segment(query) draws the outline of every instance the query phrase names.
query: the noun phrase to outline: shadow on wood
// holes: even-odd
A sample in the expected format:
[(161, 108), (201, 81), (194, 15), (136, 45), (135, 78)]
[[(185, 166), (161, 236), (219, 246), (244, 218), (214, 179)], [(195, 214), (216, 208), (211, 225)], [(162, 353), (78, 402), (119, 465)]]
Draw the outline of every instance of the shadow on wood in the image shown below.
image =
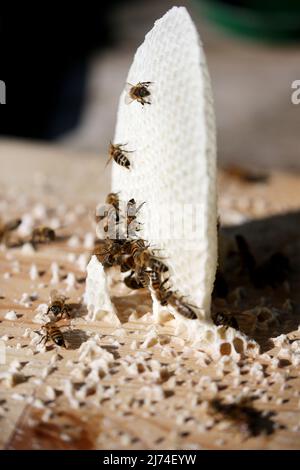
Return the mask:
[[(221, 235), (229, 247), (222, 272), (228, 288), (228, 294), (220, 301), (215, 294), (213, 302), (213, 311), (220, 311), (221, 306), (237, 319), (240, 330), (257, 341), (263, 352), (273, 347), (271, 338), (283, 334), (287, 334), (298, 328), (300, 321), (300, 279), (299, 275), (300, 269), (300, 237), (299, 233), (300, 219), (300, 212), (297, 211), (256, 220), (240, 225), (221, 228)], [(288, 261), (289, 267), (286, 271), (285, 279), (273, 286), (274, 272), (268, 274), (272, 277), (272, 282), (266, 278), (260, 288), (255, 283), (249, 272), (241, 262), (241, 257), (235, 239), (236, 235), (241, 235), (246, 241), (258, 267), (266, 265), (273, 253), (281, 253)], [(265, 270), (264, 275), (269, 273)]]

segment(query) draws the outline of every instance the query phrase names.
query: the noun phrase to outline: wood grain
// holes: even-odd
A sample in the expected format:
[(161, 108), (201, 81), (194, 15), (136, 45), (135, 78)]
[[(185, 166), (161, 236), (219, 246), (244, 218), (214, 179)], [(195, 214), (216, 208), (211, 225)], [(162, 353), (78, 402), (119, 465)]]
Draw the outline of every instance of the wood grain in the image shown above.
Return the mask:
[[(289, 339), (283, 346), (289, 353), (300, 342), (299, 277), (300, 270), (299, 243), (300, 176), (274, 173), (266, 184), (247, 184), (230, 177), (223, 172), (220, 176), (220, 211), (223, 235), (230, 243), (234, 234), (243, 232), (260, 260), (271, 250), (286, 249), (293, 264), (288, 284), (278, 289), (255, 290), (244, 278), (234, 277), (229, 281), (232, 291), (243, 284), (247, 292), (243, 305), (244, 310), (255, 307), (263, 297), (279, 311), (279, 318), (274, 331), (253, 332), (253, 336), (269, 356), (241, 357), (238, 366), (230, 358), (221, 375), (217, 361), (208, 360), (204, 365), (188, 342), (176, 337), (173, 325), (156, 325), (153, 343), (145, 346), (144, 342), (154, 326), (148, 321), (152, 303), (146, 291), (125, 293), (117, 296), (114, 285), (111, 292), (122, 325), (117, 329), (104, 322), (87, 323), (85, 307), (78, 308), (71, 322), (62, 321), (61, 325), (68, 341), (68, 349), (58, 349), (49, 343), (45, 352), (37, 352), (24, 332), (38, 329), (40, 325), (33, 322), (38, 304), (47, 303), (51, 288), (51, 263), (56, 262), (60, 268), (60, 281), (56, 288), (67, 289), (66, 276), (72, 272), (77, 280), (67, 294), (72, 302), (81, 303), (84, 290), (84, 272), (77, 258), (83, 254), (88, 259), (90, 249), (84, 247), (85, 233), (94, 231), (93, 216), (95, 205), (104, 198), (109, 188), (109, 170), (104, 171), (105, 159), (99, 156), (73, 154), (58, 148), (19, 142), (1, 141), (0, 146), (0, 215), (5, 216), (40, 214), (41, 206), (46, 208), (46, 219), (58, 218), (62, 227), (58, 232), (62, 239), (31, 253), (21, 248), (0, 251), (0, 335), (6, 346), (6, 363), (0, 366), (0, 372), (4, 373), (11, 369), (13, 361), (19, 361), (18, 382), (12, 387), (1, 374), (0, 391), (1, 429), (0, 440), (2, 448), (17, 449), (300, 449), (300, 389), (299, 366), (281, 358), (279, 350), (272, 341), (272, 337), (285, 333)], [(242, 394), (254, 397), (253, 405), (259, 410), (274, 413), (273, 420), (276, 425), (271, 435), (246, 436), (239, 426), (223, 418), (217, 423), (207, 403), (213, 397), (236, 399)], [(74, 369), (81, 366), (79, 347), (94, 335), (99, 335), (98, 344), (112, 356), (108, 369), (100, 372), (97, 384), (85, 390), (85, 380), (74, 375)], [(19, 303), (23, 293), (38, 294), (28, 307)], [(70, 401), (65, 391), (65, 381), (71, 380), (75, 399)], [(41, 274), (35, 281), (29, 278), (29, 270), (34, 263)], [(289, 312), (282, 307), (287, 298), (292, 299), (293, 311)], [(17, 312), (17, 321), (4, 319), (9, 310)], [(262, 365), (261, 374), (255, 375), (251, 369), (253, 363)], [(279, 356), (276, 368), (270, 362), (270, 358)], [(234, 371), (236, 366), (241, 369), (238, 381)], [(69, 239), (75, 235), (79, 241), (78, 246)], [(264, 391), (260, 397), (255, 397), (259, 391)]]

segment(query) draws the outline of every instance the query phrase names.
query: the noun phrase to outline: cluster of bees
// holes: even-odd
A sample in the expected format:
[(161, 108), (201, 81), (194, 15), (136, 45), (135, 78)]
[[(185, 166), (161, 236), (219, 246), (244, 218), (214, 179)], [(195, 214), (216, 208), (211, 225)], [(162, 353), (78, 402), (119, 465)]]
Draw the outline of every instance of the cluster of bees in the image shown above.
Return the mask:
[(103, 233), (111, 235), (102, 240), (98, 239), (93, 253), (98, 259), (106, 269), (117, 265), (122, 273), (130, 273), (124, 277), (124, 284), (131, 289), (152, 288), (158, 301), (163, 306), (169, 305), (176, 308), (179, 313), (183, 316), (190, 319), (197, 319), (196, 311), (197, 307), (188, 304), (178, 292), (171, 289), (169, 278), (169, 268), (162, 258), (158, 256), (155, 249), (150, 248), (148, 242), (138, 236), (141, 226), (137, 219), (138, 213), (144, 203), (137, 206), (135, 199), (129, 200), (125, 205), (124, 215), (122, 215), (121, 206), (121, 202), (117, 193), (109, 193), (106, 199), (106, 204), (99, 209), (100, 215), (96, 215), (96, 223), (103, 222)]
[(22, 237), (15, 235), (15, 230), (19, 227), (23, 219), (17, 218), (11, 220), (7, 222), (0, 221), (0, 243), (4, 242), (3, 243), (9, 248), (19, 247), (29, 242), (35, 248), (40, 244), (45, 244), (54, 241), (56, 237), (55, 231), (51, 228), (46, 226), (40, 226), (33, 229), (31, 233), (27, 236)]
[(65, 301), (67, 301), (67, 297), (62, 294), (58, 293), (57, 290), (52, 290), (50, 294), (50, 302), (47, 311), (47, 315), (51, 315), (53, 317), (53, 321), (48, 322), (41, 327), (43, 333), (40, 340), (38, 344), (42, 343), (46, 344), (50, 340), (57, 345), (66, 348), (66, 346), (63, 333), (57, 325), (56, 322), (64, 318), (69, 319), (71, 318), (71, 305)]
[[(179, 313), (188, 319), (197, 319), (196, 307), (188, 304), (178, 292), (171, 289), (169, 278), (169, 268), (164, 262), (149, 245), (144, 239), (137, 237), (142, 225), (137, 221), (137, 215), (143, 204), (137, 207), (135, 199), (128, 200), (125, 209), (125, 217), (121, 215), (119, 195), (111, 192), (106, 199), (106, 205), (102, 209), (102, 215), (96, 215), (96, 223), (103, 222), (103, 229), (106, 235), (106, 239), (97, 241), (94, 253), (105, 268), (119, 266), (122, 273), (129, 273), (124, 279), (125, 284), (129, 289), (151, 288), (162, 306), (169, 305), (176, 308)], [(126, 84), (125, 104), (129, 104), (135, 100), (143, 106), (151, 103), (150, 99), (151, 95), (149, 88), (152, 82), (140, 82), (135, 85)], [(134, 151), (125, 149), (126, 144), (114, 144), (110, 143), (108, 164), (112, 159), (119, 165), (127, 169), (132, 167), (128, 155)]]

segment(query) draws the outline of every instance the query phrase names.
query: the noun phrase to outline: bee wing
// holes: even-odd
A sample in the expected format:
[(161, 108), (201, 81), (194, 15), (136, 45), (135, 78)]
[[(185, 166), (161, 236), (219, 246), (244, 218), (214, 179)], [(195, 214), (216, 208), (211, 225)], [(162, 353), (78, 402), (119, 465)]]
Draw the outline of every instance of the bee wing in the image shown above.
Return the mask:
[(126, 83), (125, 86), (125, 99), (124, 97), (125, 104), (129, 105), (131, 103), (134, 101), (132, 97), (130, 96), (130, 92), (133, 87), (133, 85), (129, 83)]
[(50, 293), (50, 298), (52, 302), (55, 301), (62, 301), (64, 302), (68, 297), (63, 294), (61, 294), (55, 289), (53, 289)]
[(134, 101), (130, 96), (128, 93), (125, 95), (125, 104), (129, 105), (130, 104)]
[(142, 203), (137, 207), (136, 212), (137, 214), (139, 212), (142, 207), (145, 203), (144, 201), (143, 203)]
[(107, 164), (106, 162), (105, 169), (107, 167), (111, 160), (112, 160), (113, 156), (111, 155), (108, 159)]
[(125, 86), (125, 90), (126, 92), (130, 92), (130, 91), (133, 87), (135, 85), (129, 84), (131, 83), (126, 82)]
[(58, 293), (59, 292), (55, 289), (54, 289), (50, 291), (50, 300), (52, 303), (55, 299), (56, 300)]

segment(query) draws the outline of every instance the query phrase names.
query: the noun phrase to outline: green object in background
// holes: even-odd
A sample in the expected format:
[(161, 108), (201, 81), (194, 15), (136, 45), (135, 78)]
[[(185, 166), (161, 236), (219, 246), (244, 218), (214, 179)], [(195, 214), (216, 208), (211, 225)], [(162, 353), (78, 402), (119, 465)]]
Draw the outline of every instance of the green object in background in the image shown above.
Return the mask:
[(192, 0), (201, 8), (201, 12), (210, 20), (216, 23), (221, 27), (241, 36), (252, 38), (263, 41), (280, 43), (295, 42), (300, 40), (300, 0)]

